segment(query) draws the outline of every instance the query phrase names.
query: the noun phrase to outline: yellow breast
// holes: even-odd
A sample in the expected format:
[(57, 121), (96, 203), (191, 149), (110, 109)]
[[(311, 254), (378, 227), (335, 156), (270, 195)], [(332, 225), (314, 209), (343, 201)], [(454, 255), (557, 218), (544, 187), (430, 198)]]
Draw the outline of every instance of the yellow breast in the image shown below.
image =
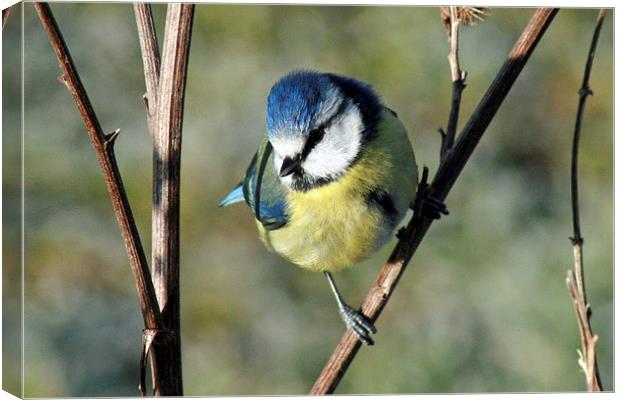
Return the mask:
[(258, 223), (261, 238), (269, 248), (297, 265), (316, 271), (328, 270), (332, 271), (352, 266), (368, 256), (384, 243), (393, 227), (386, 228), (386, 220), (378, 208), (369, 206), (365, 195), (378, 188), (387, 189), (391, 196), (401, 219), (413, 198), (417, 184), (417, 170), (412, 149), (402, 124), (390, 113), (386, 112), (379, 128), (380, 136), (370, 144), (364, 154), (342, 177), (331, 183), (305, 192), (290, 191), (288, 197), (289, 222), (279, 230), (267, 231)]

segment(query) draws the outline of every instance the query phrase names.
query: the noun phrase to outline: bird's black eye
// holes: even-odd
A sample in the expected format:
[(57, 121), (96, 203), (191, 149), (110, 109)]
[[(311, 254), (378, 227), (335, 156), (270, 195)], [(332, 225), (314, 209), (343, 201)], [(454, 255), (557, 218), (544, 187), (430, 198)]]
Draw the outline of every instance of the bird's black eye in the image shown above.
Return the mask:
[(309, 134), (308, 139), (304, 147), (302, 154), (302, 158), (305, 158), (315, 146), (323, 140), (325, 133), (325, 127), (320, 127), (310, 131)]

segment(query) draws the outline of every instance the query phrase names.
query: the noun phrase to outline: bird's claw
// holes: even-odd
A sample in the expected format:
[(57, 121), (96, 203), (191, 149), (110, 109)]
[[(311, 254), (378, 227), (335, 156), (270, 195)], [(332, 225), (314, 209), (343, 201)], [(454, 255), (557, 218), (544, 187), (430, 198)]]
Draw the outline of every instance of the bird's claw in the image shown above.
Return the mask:
[(419, 181), (417, 189), (417, 194), (410, 207), (414, 212), (414, 217), (424, 217), (432, 219), (439, 219), (443, 213), (443, 215), (449, 215), (449, 211), (443, 201), (430, 195), (430, 187), (428, 183), (428, 168), (424, 166), (421, 180)]
[(345, 304), (340, 309), (340, 313), (343, 320), (348, 329), (349, 329), (357, 336), (360, 341), (366, 345), (372, 346), (374, 344), (374, 340), (369, 335), (377, 333), (377, 330), (370, 320), (359, 311), (352, 308)]
[(446, 206), (444, 202), (436, 198), (429, 195), (426, 195), (421, 198), (420, 203), (420, 210), (419, 208), (420, 215), (433, 219), (439, 219), (443, 213), (443, 215), (449, 215), (449, 211)]

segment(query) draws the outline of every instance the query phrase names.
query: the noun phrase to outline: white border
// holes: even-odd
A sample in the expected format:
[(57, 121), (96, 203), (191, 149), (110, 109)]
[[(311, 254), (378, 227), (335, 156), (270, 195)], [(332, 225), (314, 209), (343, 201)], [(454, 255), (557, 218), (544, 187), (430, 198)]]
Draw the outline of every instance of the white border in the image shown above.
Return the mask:
[[(515, 399), (519, 398), (534, 399), (582, 399), (593, 398), (606, 399), (615, 397), (614, 393), (593, 394), (579, 393), (487, 394), (466, 394), (462, 395), (452, 394), (422, 395), (398, 395), (404, 399), (429, 399), (451, 399), (455, 396), (466, 399), (490, 398), (495, 399)], [(301, 4), (324, 5), (399, 5), (438, 6), (437, 1), (419, 0), (414, 2), (405, 0), (376, 1), (339, 1), (335, 2), (327, 0), (301, 1), (290, 1), (276, 0), (268, 1), (246, 0), (233, 0), (231, 1), (198, 1), (194, 3), (221, 4)], [(593, 1), (565, 0), (548, 3), (530, 0), (523, 0), (518, 3), (501, 0), (492, 2), (484, 1), (477, 1), (475, 5), (501, 7), (534, 7), (549, 6), (591, 8), (606, 7), (613, 8), (616, 4), (611, 1)], [(616, 248), (620, 248), (620, 240), (615, 233), (615, 229), (620, 222), (620, 217), (615, 211), (620, 205), (620, 199), (618, 195), (618, 166), (615, 155), (620, 153), (620, 141), (614, 140), (614, 258), (614, 267), (616, 263)], [(618, 385), (620, 374), (615, 364), (616, 345), (618, 344), (618, 332), (615, 328), (615, 324), (620, 318), (620, 310), (615, 305), (616, 296), (614, 292), (614, 388)], [(619, 31), (615, 23), (615, 11), (614, 14), (614, 117), (618, 110), (616, 106), (615, 97), (618, 87), (615, 77), (618, 72), (618, 66), (615, 62), (615, 46), (620, 39)], [(23, 72), (22, 75), (22, 132), (21, 155), (22, 169), (21, 173), (22, 185), (22, 256), (23, 254), (23, 209), (24, 205), (23, 190), (23, 127)], [(283, 397), (299, 399), (306, 396), (297, 396), (291, 397), (281, 396), (255, 397), (243, 397), (243, 399), (278, 399)], [(12, 17), (20, 11), (22, 20), (22, 66), (23, 64), (23, 4), (20, 10), (12, 10)], [(0, 8), (5, 8), (17, 2), (13, 0), (0, 0)], [(22, 346), (24, 345), (23, 338), (23, 255), (22, 258)], [(445, 1), (440, 5), (463, 5), (468, 3), (461, 1)], [(14, 399), (15, 397), (0, 390), (0, 399)], [(614, 289), (619, 287), (619, 279), (614, 268)], [(22, 397), (24, 380), (23, 373), (24, 364), (22, 347)], [(345, 396), (331, 396), (335, 399), (344, 399)], [(614, 138), (616, 130), (616, 118), (614, 118)], [(97, 0), (80, 0), (84, 2), (97, 2)], [(361, 398), (363, 396), (346, 396), (348, 398)], [(364, 398), (374, 398), (379, 396), (364, 396)], [(160, 0), (151, 0), (152, 2), (167, 2)], [(235, 399), (241, 397), (227, 397), (227, 399)], [(0, 141), (0, 155), (3, 146)], [(61, 2), (73, 2), (69, 0), (61, 0)], [(120, 1), (108, 0), (107, 2), (122, 2)], [(0, 318), (0, 331), (3, 324)], [(2, 167), (0, 163), (0, 177), (2, 172)], [(0, 274), (0, 286), (3, 279)], [(0, 99), (2, 86), (0, 82)], [(0, 383), (2, 371), (0, 366)], [(2, 58), (0, 51), (0, 63)], [(0, 108), (0, 120), (2, 116)], [(2, 202), (0, 195), (0, 207)]]

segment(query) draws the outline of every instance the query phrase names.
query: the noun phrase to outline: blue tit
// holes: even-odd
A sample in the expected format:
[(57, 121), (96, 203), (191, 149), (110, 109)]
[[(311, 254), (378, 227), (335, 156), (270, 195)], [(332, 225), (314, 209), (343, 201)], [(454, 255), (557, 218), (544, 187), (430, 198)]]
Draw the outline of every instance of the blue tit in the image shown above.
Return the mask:
[(378, 96), (369, 85), (354, 79), (334, 74), (309, 71), (295, 71), (283, 77), (272, 87), (267, 100), (266, 136), (253, 158), (242, 182), (220, 202), (221, 207), (245, 200), (254, 214), (261, 239), (270, 250), (306, 269), (324, 272), (336, 298), (342, 319), (364, 344), (372, 345), (375, 328), (368, 318), (345, 303), (338, 290), (331, 273), (354, 265), (367, 257), (386, 243), (414, 200), (418, 179), (418, 170), (413, 150), (404, 127), (394, 112), (382, 104)]

